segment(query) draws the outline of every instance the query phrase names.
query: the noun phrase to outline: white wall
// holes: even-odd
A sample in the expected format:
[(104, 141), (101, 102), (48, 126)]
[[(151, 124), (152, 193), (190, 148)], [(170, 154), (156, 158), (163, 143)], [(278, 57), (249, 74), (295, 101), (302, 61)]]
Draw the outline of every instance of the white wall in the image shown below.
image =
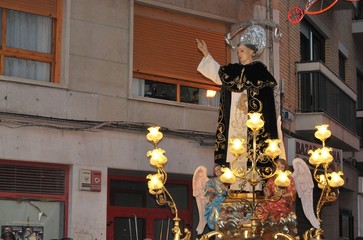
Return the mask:
[(360, 194), (357, 196), (358, 200), (357, 198), (358, 206), (358, 236), (359, 236), (363, 237), (363, 195), (361, 194)]

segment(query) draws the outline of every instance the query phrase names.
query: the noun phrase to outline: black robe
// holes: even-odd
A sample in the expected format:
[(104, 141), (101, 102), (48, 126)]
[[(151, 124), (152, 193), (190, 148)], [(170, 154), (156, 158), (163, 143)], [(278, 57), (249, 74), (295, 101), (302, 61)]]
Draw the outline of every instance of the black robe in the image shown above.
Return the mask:
[[(245, 65), (239, 64), (230, 64), (226, 66), (222, 66), (219, 70), (219, 75), (222, 82), (218, 122), (216, 135), (215, 154), (215, 164), (227, 165), (228, 137), (229, 139), (228, 133), (230, 120), (231, 98), (232, 92), (240, 92), (247, 91), (248, 108), (248, 112), (258, 112), (262, 114), (262, 118), (265, 122), (263, 129), (259, 133), (257, 141), (258, 143), (258, 151), (263, 151), (266, 146), (264, 142), (268, 138), (273, 139), (277, 139), (278, 137), (274, 93), (273, 89), (277, 82), (267, 69), (267, 68), (262, 62), (256, 61)], [(251, 134), (252, 130), (248, 129), (247, 134), (247, 140), (248, 144), (247, 149), (251, 148), (252, 135)]]

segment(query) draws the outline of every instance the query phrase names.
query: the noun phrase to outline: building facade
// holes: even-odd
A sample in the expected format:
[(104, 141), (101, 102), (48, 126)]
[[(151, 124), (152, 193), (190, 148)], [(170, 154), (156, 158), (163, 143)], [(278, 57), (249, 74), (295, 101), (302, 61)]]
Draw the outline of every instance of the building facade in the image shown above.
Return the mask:
[[(304, 2), (265, 0), (168, 1), (154, 0), (22, 0), (16, 1), (0, 0), (2, 39), (0, 55), (0, 199), (1, 231), (8, 227), (22, 237), (34, 234), (48, 240), (68, 237), (79, 240), (171, 238), (172, 215), (168, 209), (158, 206), (147, 190), (146, 175), (154, 170), (150, 165), (145, 153), (154, 147), (146, 139), (147, 127), (159, 125), (165, 137), (159, 145), (165, 150), (169, 160), (166, 169), (169, 173), (168, 186), (176, 201), (183, 227), (196, 228), (198, 215), (192, 193), (191, 181), (194, 170), (201, 165), (206, 166), (212, 176), (214, 139), (218, 109), (218, 92), (215, 98), (206, 98), (206, 91), (220, 89), (195, 70), (202, 57), (196, 46), (196, 38), (205, 40), (211, 53), (220, 64), (236, 61), (235, 52), (225, 45), (224, 36), (243, 23), (253, 20), (260, 23), (279, 26), (281, 37), (277, 39), (270, 30), (268, 45), (261, 59), (279, 82), (276, 93), (280, 102), (286, 149), (290, 150), (289, 161), (302, 152), (295, 146), (311, 146), (315, 144), (313, 137), (316, 125), (329, 124), (333, 135), (327, 144), (337, 150), (339, 159), (337, 165), (344, 170), (346, 184), (341, 190), (339, 201), (323, 210), (323, 225), (327, 239), (363, 236), (359, 212), (363, 203), (358, 188), (360, 172), (358, 163), (363, 160), (360, 150), (361, 122), (363, 56), (361, 52), (363, 25), (359, 4), (342, 1), (328, 11), (315, 15), (305, 15), (300, 24), (291, 24), (287, 19), (288, 11), (295, 6), (305, 6)], [(309, 227), (302, 221), (302, 229)]]

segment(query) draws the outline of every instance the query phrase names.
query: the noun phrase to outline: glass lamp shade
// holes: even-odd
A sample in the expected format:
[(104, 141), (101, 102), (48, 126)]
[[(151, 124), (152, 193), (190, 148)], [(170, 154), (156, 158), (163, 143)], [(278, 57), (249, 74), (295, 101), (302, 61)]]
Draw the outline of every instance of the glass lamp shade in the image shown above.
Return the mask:
[(262, 113), (261, 115), (261, 113), (254, 112), (256, 113), (248, 113), (248, 120), (246, 122), (247, 127), (249, 127), (252, 131), (256, 131), (260, 129), (264, 126), (264, 122), (261, 118)]
[(264, 142), (268, 143), (268, 147), (265, 150), (265, 154), (271, 158), (272, 159), (274, 159), (281, 154), (281, 149), (280, 151), (279, 144), (280, 140), (278, 139), (268, 139)]
[(319, 165), (320, 163), (320, 155), (321, 149), (317, 149), (315, 150), (310, 150), (309, 149), (308, 154), (312, 154), (311, 155), (309, 159), (309, 163), (313, 165)]
[(157, 167), (159, 168), (164, 166), (167, 162), (167, 158), (164, 154), (165, 152), (166, 151), (160, 148), (156, 148), (156, 149), (147, 152), (147, 157), (150, 157), (150, 164), (155, 167)]
[(315, 137), (322, 141), (324, 141), (331, 136), (331, 131), (327, 129), (329, 125), (323, 124), (325, 125), (315, 126), (315, 127), (317, 130), (314, 135), (315, 135)]
[(149, 192), (152, 194), (158, 194), (162, 193), (162, 190), (164, 185), (161, 179), (162, 179), (162, 176), (159, 174), (150, 174), (145, 178), (149, 179), (148, 184)]
[(340, 187), (344, 185), (344, 179), (341, 177), (342, 173), (340, 170), (337, 174), (337, 172), (333, 172), (329, 174), (327, 175), (329, 175), (328, 182), (329, 186), (334, 187)]
[(230, 140), (230, 146), (229, 150), (233, 155), (238, 156), (242, 154), (246, 151), (245, 146), (244, 148), (245, 140), (243, 139), (235, 138)]
[(160, 127), (156, 126), (158, 127), (149, 127), (148, 130), (149, 132), (146, 137), (147, 137), (148, 141), (152, 142), (157, 143), (163, 138), (163, 134), (160, 132), (159, 131)]
[(277, 175), (277, 176), (274, 181), (275, 185), (279, 186), (280, 187), (288, 187), (290, 184), (290, 180), (288, 176), (292, 173), (289, 171), (284, 171), (278, 170)]
[(319, 148), (314, 151), (310, 149), (308, 153), (312, 155), (310, 156), (309, 160), (309, 163), (313, 165), (326, 164), (328, 164), (332, 162), (333, 158), (331, 154), (330, 155), (330, 151), (332, 151), (332, 148), (322, 147), (324, 148)]
[(226, 167), (222, 167), (221, 170), (223, 173), (220, 177), (220, 179), (223, 183), (232, 184), (236, 182), (236, 178), (232, 171), (230, 169)]
[(320, 159), (321, 157), (320, 162), (323, 164), (327, 164), (332, 162), (333, 158), (331, 154), (330, 153), (332, 150), (332, 148), (323, 147), (321, 150)]

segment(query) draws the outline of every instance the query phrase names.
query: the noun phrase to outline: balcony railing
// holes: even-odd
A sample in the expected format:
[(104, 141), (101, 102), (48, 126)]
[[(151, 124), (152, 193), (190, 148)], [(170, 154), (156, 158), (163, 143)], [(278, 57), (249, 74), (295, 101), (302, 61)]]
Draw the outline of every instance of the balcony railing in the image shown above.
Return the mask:
[(316, 72), (299, 72), (299, 111), (303, 113), (306, 112), (323, 112), (340, 123), (341, 124), (355, 133), (357, 133), (356, 110), (356, 102), (321, 72), (314, 71)]

